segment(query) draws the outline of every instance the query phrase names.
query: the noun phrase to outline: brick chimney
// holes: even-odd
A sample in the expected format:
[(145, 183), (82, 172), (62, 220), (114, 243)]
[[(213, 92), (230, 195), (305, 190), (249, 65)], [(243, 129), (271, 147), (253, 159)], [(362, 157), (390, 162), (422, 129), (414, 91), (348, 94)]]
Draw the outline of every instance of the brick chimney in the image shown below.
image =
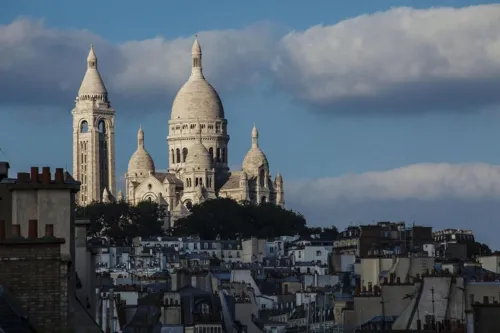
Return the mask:
[(54, 228), (53, 224), (46, 224), (45, 227), (45, 237), (53, 237), (54, 235)]
[(0, 220), (0, 240), (5, 240), (6, 236), (6, 221), (4, 220)]
[(8, 177), (8, 174), (10, 166), (8, 162), (4, 162), (0, 161), (0, 182), (3, 179)]
[(38, 221), (35, 219), (31, 220), (29, 220), (28, 233), (28, 238), (32, 240), (38, 239)]
[(38, 183), (39, 179), (38, 174), (39, 176), (39, 168), (37, 167), (31, 167), (31, 182), (34, 183)]
[(21, 234), (21, 226), (18, 224), (13, 224), (12, 227), (12, 236), (13, 238), (17, 238), (22, 237)]
[(56, 168), (55, 171), (55, 183), (60, 184), (64, 183), (64, 172), (63, 168)]
[(51, 176), (50, 167), (43, 167), (42, 170), (42, 183), (46, 185), (50, 184), (51, 180)]

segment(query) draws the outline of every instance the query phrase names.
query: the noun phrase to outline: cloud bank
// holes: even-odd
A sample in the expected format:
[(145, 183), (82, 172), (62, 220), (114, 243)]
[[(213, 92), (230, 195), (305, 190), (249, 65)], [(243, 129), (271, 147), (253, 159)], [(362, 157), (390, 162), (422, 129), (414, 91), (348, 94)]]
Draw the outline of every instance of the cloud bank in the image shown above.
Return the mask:
[[(204, 55), (204, 66), (206, 74), (222, 95), (259, 83), (263, 79), (272, 81), (276, 90), (285, 92), (306, 106), (334, 113), (390, 111), (401, 113), (409, 111), (431, 111), (437, 109), (466, 110), (500, 102), (500, 95), (496, 88), (500, 83), (500, 5), (482, 5), (462, 8), (436, 8), (426, 9), (398, 8), (345, 20), (329, 26), (315, 26), (303, 31), (294, 31), (280, 37), (277, 27), (269, 24), (258, 24), (242, 30), (203, 31), (199, 33)], [(160, 36), (145, 40), (114, 44), (89, 31), (51, 29), (41, 21), (23, 18), (6, 25), (0, 25), (0, 103), (28, 105), (69, 105), (75, 96), (82, 78), (89, 44), (95, 44), (101, 66), (112, 100), (141, 103), (149, 108), (165, 107), (188, 76), (190, 60), (189, 55), (192, 37), (167, 40)]]
[(437, 229), (448, 227), (472, 229), (481, 240), (490, 243), (495, 247), (500, 248), (500, 242), (495, 235), (500, 231), (498, 221), (500, 217), (500, 166), (480, 163), (468, 164), (428, 163), (411, 165), (386, 171), (379, 171), (348, 175), (338, 177), (285, 183), (287, 206), (303, 213), (312, 225), (335, 225), (342, 228), (350, 223), (361, 224), (368, 224), (373, 221), (402, 220), (406, 222), (432, 226)]

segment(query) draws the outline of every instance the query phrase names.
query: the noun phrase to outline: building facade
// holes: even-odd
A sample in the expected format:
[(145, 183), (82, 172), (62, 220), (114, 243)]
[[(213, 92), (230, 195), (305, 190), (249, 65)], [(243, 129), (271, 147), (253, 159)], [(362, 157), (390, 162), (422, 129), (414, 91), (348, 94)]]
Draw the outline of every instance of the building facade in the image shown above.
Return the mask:
[(106, 88), (98, 69), (98, 61), (92, 45), (87, 60), (87, 68), (72, 111), (73, 119), (73, 177), (81, 183), (81, 189), (76, 201), (83, 206), (95, 201), (102, 201), (104, 197), (114, 196), (116, 187), (115, 168), (114, 117), (115, 111), (111, 106)]
[(192, 48), (191, 61), (191, 74), (174, 99), (169, 122), (169, 132), (167, 136), (169, 164), (167, 172), (156, 172), (154, 161), (145, 148), (144, 139), (144, 132), (141, 127), (138, 132), (138, 145), (129, 162), (126, 178), (126, 199), (133, 204), (146, 200), (156, 201), (166, 205), (174, 218), (187, 215), (192, 205), (218, 197), (226, 197), (241, 201), (249, 201), (255, 204), (269, 202), (284, 206), (284, 181), (279, 173), (272, 179), (267, 157), (261, 149), (258, 142), (259, 134), (255, 125), (251, 133), (251, 146), (243, 161), (241, 171), (231, 171), (228, 166), (229, 146), (228, 122), (225, 116), (223, 104), (217, 92), (204, 77), (202, 66), (202, 54), (199, 42), (195, 40)]

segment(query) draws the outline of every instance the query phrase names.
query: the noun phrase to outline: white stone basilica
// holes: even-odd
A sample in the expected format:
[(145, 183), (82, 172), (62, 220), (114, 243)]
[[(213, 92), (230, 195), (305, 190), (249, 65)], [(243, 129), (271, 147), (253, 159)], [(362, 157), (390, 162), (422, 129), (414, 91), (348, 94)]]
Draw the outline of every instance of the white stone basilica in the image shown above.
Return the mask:
[[(220, 197), (228, 197), (239, 201), (246, 200), (256, 204), (263, 202), (270, 202), (284, 207), (284, 191), (283, 180), (279, 172), (274, 180), (271, 177), (268, 160), (259, 146), (257, 129), (254, 125), (251, 135), (251, 147), (244, 159), (241, 171), (230, 171), (228, 165), (228, 147), (229, 139), (227, 122), (221, 100), (215, 90), (205, 78), (202, 69), (202, 53), (198, 40), (195, 40), (192, 49), (191, 75), (179, 91), (173, 102), (169, 124), (168, 147), (169, 163), (168, 172), (156, 172), (154, 161), (145, 148), (144, 131), (140, 127), (137, 136), (137, 148), (130, 159), (126, 176), (126, 199), (133, 204), (146, 200), (156, 201), (166, 206), (174, 218), (186, 215), (192, 206), (205, 200)], [(84, 204), (94, 200), (113, 200), (115, 187), (114, 164), (114, 110), (110, 107), (106, 89), (97, 69), (97, 59), (92, 47), (88, 59), (87, 72), (82, 83), (73, 114), (74, 138), (74, 175), (83, 183), (79, 201)], [(123, 194), (119, 192), (116, 199), (123, 199)]]

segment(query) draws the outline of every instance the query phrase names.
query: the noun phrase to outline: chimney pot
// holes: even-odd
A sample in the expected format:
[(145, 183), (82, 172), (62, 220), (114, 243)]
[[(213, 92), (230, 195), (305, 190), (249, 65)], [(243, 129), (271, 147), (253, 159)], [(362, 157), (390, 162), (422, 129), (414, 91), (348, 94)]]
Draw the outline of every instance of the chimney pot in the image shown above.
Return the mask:
[(21, 237), (21, 226), (18, 224), (13, 224), (12, 227), (12, 237)]
[(38, 238), (38, 221), (35, 219), (29, 221), (28, 238), (33, 240)]
[(54, 236), (54, 231), (53, 224), (46, 224), (45, 227), (45, 235), (46, 237), (50, 237)]
[(0, 240), (5, 240), (6, 236), (6, 221), (4, 220), (0, 220)]
[(46, 185), (50, 184), (51, 180), (51, 176), (50, 167), (43, 167), (42, 170), (42, 182), (45, 186)]
[(39, 168), (37, 167), (31, 167), (31, 182), (36, 183), (38, 183), (39, 179), (38, 180)]
[(28, 182), (30, 179), (30, 174), (25, 172), (19, 172), (17, 175), (17, 180), (20, 181)]
[(64, 182), (64, 169), (62, 168), (56, 168), (55, 171), (55, 182), (59, 184), (65, 183)]

